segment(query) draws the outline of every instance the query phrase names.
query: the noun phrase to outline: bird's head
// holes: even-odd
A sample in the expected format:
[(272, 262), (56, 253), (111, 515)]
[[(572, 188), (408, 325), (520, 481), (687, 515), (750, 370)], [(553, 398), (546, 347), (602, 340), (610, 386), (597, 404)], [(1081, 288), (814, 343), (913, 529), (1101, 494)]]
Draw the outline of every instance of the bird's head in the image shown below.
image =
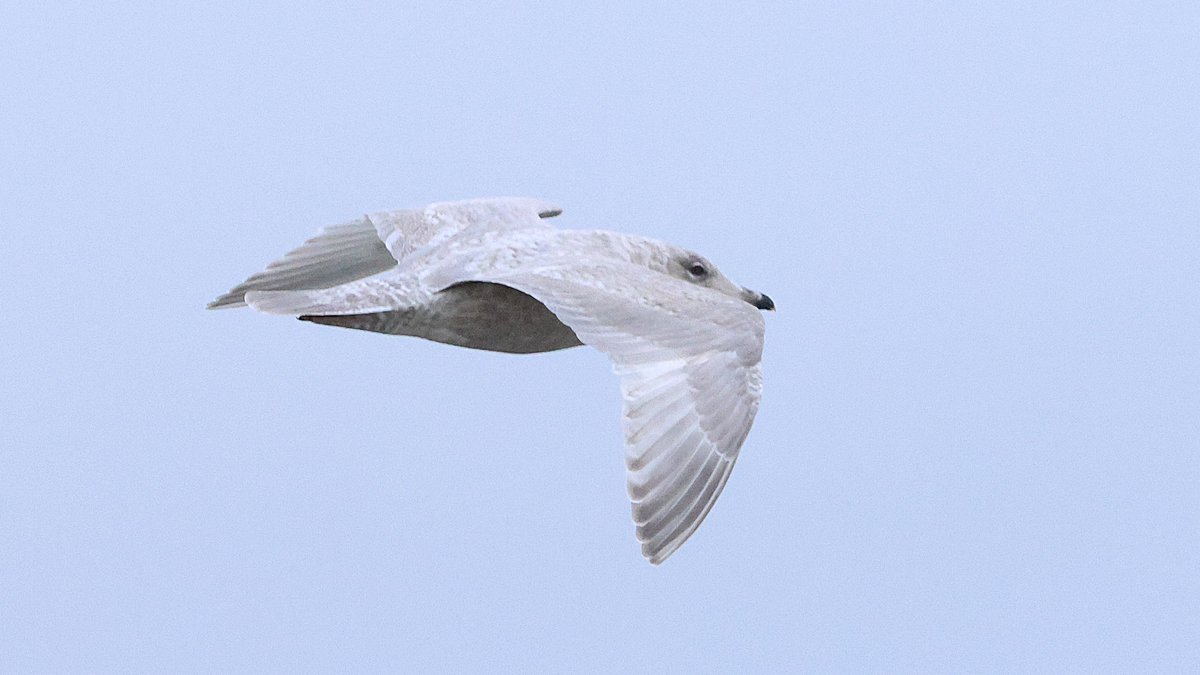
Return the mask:
[(741, 299), (761, 310), (775, 311), (775, 305), (770, 297), (762, 293), (740, 286), (729, 279), (710, 261), (697, 253), (683, 249), (676, 249), (668, 261), (666, 272), (670, 275), (693, 284), (706, 287), (732, 297)]

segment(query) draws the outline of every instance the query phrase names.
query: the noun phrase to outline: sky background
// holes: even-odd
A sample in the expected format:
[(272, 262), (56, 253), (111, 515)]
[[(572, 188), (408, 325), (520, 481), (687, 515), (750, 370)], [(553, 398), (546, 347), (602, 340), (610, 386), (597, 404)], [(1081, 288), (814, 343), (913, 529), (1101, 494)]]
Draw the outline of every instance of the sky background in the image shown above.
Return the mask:
[[(370, 3), (6, 4), (0, 11), (0, 275), (5, 289), (0, 314), (0, 672), (508, 671), (844, 672), (1189, 671), (1200, 661), (1200, 11), (1194, 3), (799, 3), (691, 5)], [(204, 304), (324, 226), (377, 210), (489, 194), (542, 196), (566, 207), (557, 226), (636, 232), (700, 250), (739, 283), (769, 293), (762, 408), (723, 497), (691, 541), (659, 568), (641, 559), (625, 498), (619, 386), (604, 356), (588, 348), (535, 356), (497, 355), (235, 311), (205, 312)]]

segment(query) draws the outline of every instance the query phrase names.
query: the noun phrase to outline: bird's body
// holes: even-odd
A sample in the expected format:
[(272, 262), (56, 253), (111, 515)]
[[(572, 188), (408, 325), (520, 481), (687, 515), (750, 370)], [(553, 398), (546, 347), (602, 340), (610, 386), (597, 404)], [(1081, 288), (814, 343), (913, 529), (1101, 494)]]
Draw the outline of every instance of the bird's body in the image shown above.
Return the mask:
[(642, 237), (595, 230), (556, 230), (544, 221), (561, 210), (535, 199), (501, 198), (432, 204), (424, 208), (377, 213), (328, 229), (211, 303), (210, 308), (248, 305), (266, 313), (292, 315), (311, 322), (390, 334), (414, 336), (463, 347), (515, 353), (544, 352), (588, 344), (610, 355), (622, 380), (630, 496), (644, 554), (655, 564), (666, 558), (698, 527), (722, 489), (756, 413), (761, 390), (762, 309), (774, 309), (770, 298), (733, 284), (698, 254)]
[(301, 315), (300, 319), (317, 323), (390, 334), (412, 336), (461, 347), (493, 351), (524, 354), (553, 351), (582, 345), (577, 336), (540, 302), (528, 295), (504, 285), (484, 282), (462, 282), (436, 293), (423, 302), (411, 307), (376, 313), (341, 315)]

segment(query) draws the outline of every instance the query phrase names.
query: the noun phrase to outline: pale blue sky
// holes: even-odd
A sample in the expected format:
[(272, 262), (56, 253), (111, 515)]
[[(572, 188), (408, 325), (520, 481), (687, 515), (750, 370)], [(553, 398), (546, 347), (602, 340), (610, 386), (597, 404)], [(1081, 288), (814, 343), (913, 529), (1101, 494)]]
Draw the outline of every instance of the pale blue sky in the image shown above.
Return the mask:
[[(923, 5), (828, 2), (689, 6), (492, 4), (477, 10), (432, 3), (113, 5), (6, 4), (0, 11), (0, 230), (4, 391), (0, 433), (0, 672), (522, 671), (863, 672), (1192, 671), (1200, 659), (1200, 18), (1195, 3), (940, 3)], [(659, 569), (642, 561), (624, 493), (618, 384), (603, 356), (589, 349), (518, 358), (203, 307), (207, 301), (318, 229), (368, 211), (497, 193), (545, 197), (566, 207), (559, 226), (637, 232), (701, 250), (740, 283), (770, 293), (781, 311), (767, 317), (764, 404), (723, 497), (696, 536)]]

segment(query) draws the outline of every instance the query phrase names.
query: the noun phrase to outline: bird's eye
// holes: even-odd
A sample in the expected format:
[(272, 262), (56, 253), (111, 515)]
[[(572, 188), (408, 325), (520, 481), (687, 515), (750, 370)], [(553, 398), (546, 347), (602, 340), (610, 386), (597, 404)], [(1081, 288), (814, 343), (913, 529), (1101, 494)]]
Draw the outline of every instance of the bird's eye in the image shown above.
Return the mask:
[(698, 278), (706, 276), (708, 272), (706, 268), (703, 264), (697, 262), (691, 264), (688, 268), (688, 272), (693, 276)]

